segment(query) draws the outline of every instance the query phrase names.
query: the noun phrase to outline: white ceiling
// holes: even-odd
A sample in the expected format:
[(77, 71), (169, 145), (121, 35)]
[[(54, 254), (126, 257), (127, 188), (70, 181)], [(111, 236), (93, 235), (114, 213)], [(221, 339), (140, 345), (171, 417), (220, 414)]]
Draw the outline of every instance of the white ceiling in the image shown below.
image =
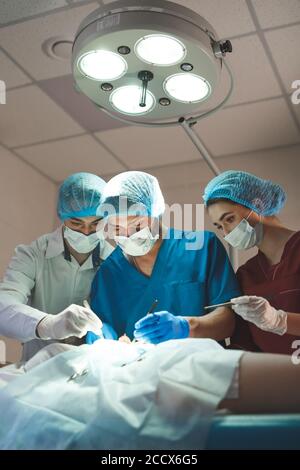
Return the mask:
[(74, 38), (77, 28), (82, 19), (99, 6), (97, 2), (93, 2), (86, 5), (74, 7), (26, 21), (5, 27), (0, 30), (0, 43), (13, 59), (25, 69), (34, 80), (41, 80), (71, 73), (71, 65), (70, 61), (53, 60), (44, 53), (41, 46), (45, 40), (49, 38), (62, 36), (71, 40)]
[(31, 86), (21, 87), (7, 92), (6, 105), (1, 107), (1, 142), (10, 148), (37, 142), (69, 136), (76, 135), (83, 132), (83, 129), (55, 103), (51, 100), (40, 90), (38, 86), (30, 85)]
[[(74, 110), (74, 97), (71, 93), (64, 101), (51, 91), (71, 74), (70, 61), (59, 61), (46, 56), (40, 46), (50, 37), (61, 36), (72, 39), (80, 21), (100, 4), (109, 1), (69, 0), (0, 0), (0, 20), (3, 25), (0, 30), (0, 79), (5, 81), (8, 90), (7, 105), (0, 105), (0, 144), (9, 152), (21, 158), (57, 183), (74, 171), (91, 171), (104, 176), (128, 169), (152, 169), (154, 173), (156, 168), (196, 162), (200, 157), (181, 129), (152, 129), (129, 127), (112, 129), (103, 125), (103, 131), (94, 132), (77, 119)], [(290, 97), (292, 81), (300, 79), (300, 0), (174, 0), (195, 10), (211, 22), (221, 37), (232, 39), (234, 51), (228, 58), (234, 72), (235, 88), (232, 98), (225, 109), (198, 123), (195, 128), (201, 138), (214, 157), (239, 154), (262, 149), (279, 148), (300, 143), (300, 106), (292, 105)], [(222, 80), (218, 100), (225, 92), (228, 82), (225, 74)], [(99, 123), (104, 119), (99, 111)], [(81, 108), (78, 100), (77, 116)]]

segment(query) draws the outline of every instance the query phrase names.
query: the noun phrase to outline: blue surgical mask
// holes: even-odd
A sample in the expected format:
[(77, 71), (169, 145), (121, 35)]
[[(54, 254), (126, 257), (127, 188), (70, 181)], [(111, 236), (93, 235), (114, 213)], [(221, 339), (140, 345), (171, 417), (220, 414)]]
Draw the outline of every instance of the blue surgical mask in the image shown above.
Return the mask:
[(260, 244), (263, 238), (263, 224), (261, 220), (253, 227), (249, 224), (248, 219), (252, 212), (252, 210), (247, 218), (242, 220), (231, 232), (224, 237), (224, 240), (234, 247), (240, 250), (246, 250), (251, 248)]
[(100, 242), (99, 235), (97, 232), (86, 235), (80, 232), (73, 230), (66, 226), (64, 226), (64, 237), (75, 251), (79, 253), (84, 253), (84, 254), (92, 252), (95, 248)]

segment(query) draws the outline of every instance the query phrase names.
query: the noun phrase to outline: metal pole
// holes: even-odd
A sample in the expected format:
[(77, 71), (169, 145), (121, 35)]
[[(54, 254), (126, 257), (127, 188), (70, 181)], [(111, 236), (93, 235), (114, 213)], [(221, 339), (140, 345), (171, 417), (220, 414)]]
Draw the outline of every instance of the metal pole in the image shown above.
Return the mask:
[[(192, 127), (197, 121), (193, 120), (192, 119), (188, 121), (183, 117), (178, 120), (181, 126), (195, 146), (211, 170), (216, 176), (220, 174), (221, 171), (200, 139)], [(238, 256), (237, 251), (233, 247), (229, 245), (228, 251), (230, 261), (235, 271), (238, 267)]]
[(195, 121), (190, 121), (192, 122), (185, 121), (187, 120), (183, 117), (179, 119), (179, 122), (182, 127), (188, 136), (192, 141), (200, 153), (203, 157), (209, 167), (215, 175), (220, 175), (221, 171), (218, 167), (214, 161), (206, 148), (196, 133), (192, 128), (192, 125), (197, 122)]

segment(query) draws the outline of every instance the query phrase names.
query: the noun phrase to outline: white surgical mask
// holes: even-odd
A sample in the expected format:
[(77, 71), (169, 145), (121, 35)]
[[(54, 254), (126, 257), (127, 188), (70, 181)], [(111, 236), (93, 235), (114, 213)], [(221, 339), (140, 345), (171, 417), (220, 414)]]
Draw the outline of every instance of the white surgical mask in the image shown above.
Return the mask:
[(129, 237), (121, 236), (115, 236), (114, 238), (116, 242), (120, 247), (122, 251), (131, 256), (141, 256), (147, 254), (153, 247), (156, 241), (159, 237), (159, 234), (153, 236), (148, 226), (143, 229), (135, 233)]
[(263, 225), (261, 221), (256, 224), (255, 227), (252, 227), (247, 220), (252, 212), (252, 210), (246, 219), (244, 218), (231, 232), (224, 237), (224, 240), (234, 247), (240, 250), (246, 250), (258, 245), (261, 243), (263, 236)]
[(76, 252), (85, 254), (92, 252), (99, 243), (100, 242), (98, 233), (97, 232), (86, 235), (80, 232), (73, 230), (66, 226), (64, 226), (64, 237), (70, 245)]

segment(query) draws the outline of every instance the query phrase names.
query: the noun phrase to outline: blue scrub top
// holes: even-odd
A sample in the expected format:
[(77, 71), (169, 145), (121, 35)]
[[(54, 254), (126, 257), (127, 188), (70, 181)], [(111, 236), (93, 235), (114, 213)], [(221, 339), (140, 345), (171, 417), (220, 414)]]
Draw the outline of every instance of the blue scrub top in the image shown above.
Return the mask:
[[(205, 314), (203, 306), (225, 302), (242, 294), (225, 249), (214, 233), (206, 231), (200, 232), (184, 232), (173, 229), (169, 229), (167, 238), (163, 240), (150, 277), (139, 272), (126, 258), (119, 247), (102, 263), (93, 281), (91, 295), (91, 307), (98, 316), (113, 327), (119, 336), (125, 334), (133, 339), (134, 324), (147, 314), (155, 299), (159, 301), (154, 311), (161, 311), (166, 310), (175, 315), (192, 316), (201, 316)], [(198, 249), (186, 249), (192, 246), (191, 242), (196, 236), (202, 247)]]

